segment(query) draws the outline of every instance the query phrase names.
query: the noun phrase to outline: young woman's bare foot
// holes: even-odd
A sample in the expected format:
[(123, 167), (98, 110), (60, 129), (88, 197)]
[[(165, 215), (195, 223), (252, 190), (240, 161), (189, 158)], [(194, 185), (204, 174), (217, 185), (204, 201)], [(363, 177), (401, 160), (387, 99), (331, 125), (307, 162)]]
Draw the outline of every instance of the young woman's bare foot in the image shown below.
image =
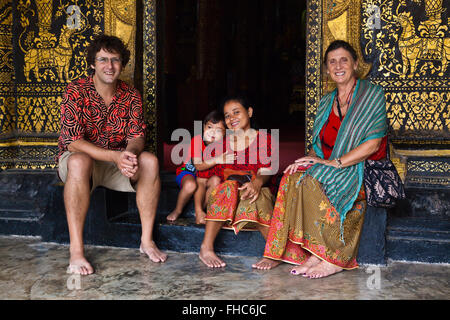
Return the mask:
[(200, 260), (207, 266), (211, 268), (221, 268), (226, 266), (226, 263), (219, 258), (215, 253), (214, 251), (209, 249), (201, 248), (199, 255)]
[(77, 254), (79, 255), (71, 255), (70, 262), (69, 260), (69, 265), (66, 272), (70, 274), (74, 274), (87, 275), (94, 273), (94, 269), (91, 265), (82, 254)]
[(205, 217), (206, 219), (206, 213), (202, 210), (200, 211), (199, 209), (198, 211), (196, 210), (195, 214), (196, 220), (196, 224), (205, 224), (206, 222)]
[(252, 265), (252, 268), (255, 268), (261, 270), (269, 270), (276, 267), (277, 266), (282, 262), (280, 261), (279, 261), (267, 258), (263, 258), (258, 262)]
[(167, 254), (164, 253), (159, 250), (154, 242), (153, 241), (148, 244), (145, 244), (141, 243), (140, 248), (140, 252), (147, 255), (150, 260), (154, 262), (165, 262), (167, 259)]
[(182, 211), (175, 210), (173, 211), (168, 215), (166, 219), (168, 220), (166, 221), (173, 222), (181, 215)]
[(323, 261), (316, 265), (316, 266), (312, 267), (306, 272), (305, 277), (314, 278), (323, 278), (342, 271), (343, 269), (339, 267), (329, 263), (327, 261)]
[(302, 265), (297, 266), (291, 269), (291, 274), (296, 275), (302, 275), (306, 273), (311, 267), (313, 267), (321, 262), (322, 260), (313, 255), (311, 255), (306, 262)]

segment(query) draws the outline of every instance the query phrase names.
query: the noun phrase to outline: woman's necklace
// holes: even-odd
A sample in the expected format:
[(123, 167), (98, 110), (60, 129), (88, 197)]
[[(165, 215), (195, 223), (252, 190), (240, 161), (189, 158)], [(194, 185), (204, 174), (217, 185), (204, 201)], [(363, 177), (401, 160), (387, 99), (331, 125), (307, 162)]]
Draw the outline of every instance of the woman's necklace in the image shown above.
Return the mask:
[[(352, 94), (356, 85), (357, 80), (355, 78), (355, 81), (352, 87), (347, 96), (346, 102), (347, 103), (343, 104), (342, 108), (346, 108), (349, 106), (352, 96)], [(337, 90), (336, 98), (337, 108), (340, 120), (342, 121), (343, 117), (341, 110), (341, 105), (339, 97), (339, 91)]]

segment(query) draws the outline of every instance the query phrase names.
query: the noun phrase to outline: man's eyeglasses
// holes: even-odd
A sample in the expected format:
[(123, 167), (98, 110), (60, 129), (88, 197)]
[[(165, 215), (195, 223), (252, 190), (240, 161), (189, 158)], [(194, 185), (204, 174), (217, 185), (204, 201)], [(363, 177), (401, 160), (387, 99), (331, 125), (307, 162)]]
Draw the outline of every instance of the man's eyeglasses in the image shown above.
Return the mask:
[(99, 57), (95, 59), (98, 62), (102, 64), (105, 64), (111, 62), (113, 64), (117, 64), (121, 62), (121, 59), (116, 57), (109, 58), (105, 57)]

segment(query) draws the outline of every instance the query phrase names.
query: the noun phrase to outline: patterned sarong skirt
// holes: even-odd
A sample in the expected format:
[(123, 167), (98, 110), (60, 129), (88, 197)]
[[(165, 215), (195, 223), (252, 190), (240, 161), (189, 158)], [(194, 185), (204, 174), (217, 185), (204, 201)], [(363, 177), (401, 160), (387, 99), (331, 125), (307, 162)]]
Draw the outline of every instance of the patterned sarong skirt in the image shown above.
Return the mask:
[(362, 188), (352, 208), (347, 214), (343, 225), (344, 229), (343, 240), (341, 238), (340, 217), (324, 193), (320, 183), (308, 175), (299, 183), (297, 183), (304, 172), (297, 172), (291, 175), (284, 175), (280, 183), (265, 249), (264, 257), (282, 261), (293, 264), (302, 265), (313, 254), (322, 260), (345, 269), (352, 269), (358, 267), (356, 259), (366, 206), (364, 188)]
[(240, 200), (243, 191), (238, 190), (239, 184), (235, 181), (228, 180), (215, 188), (208, 199), (206, 221), (221, 221), (225, 222), (224, 229), (233, 229), (236, 235), (241, 230), (255, 230), (257, 224), (269, 227), (273, 210), (273, 206), (275, 198), (268, 187), (261, 188), (260, 194), (257, 200), (250, 205), (250, 200)]

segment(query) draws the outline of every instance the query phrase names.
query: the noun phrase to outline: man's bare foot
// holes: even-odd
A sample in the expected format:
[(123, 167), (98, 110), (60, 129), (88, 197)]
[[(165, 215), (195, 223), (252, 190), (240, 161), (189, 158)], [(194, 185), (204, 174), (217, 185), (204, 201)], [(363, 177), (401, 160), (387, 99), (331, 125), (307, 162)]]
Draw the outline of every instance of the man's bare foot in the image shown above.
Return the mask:
[(207, 266), (211, 268), (221, 268), (226, 266), (226, 263), (219, 258), (215, 253), (213, 250), (212, 250), (201, 248), (199, 255), (200, 260)]
[(321, 262), (322, 260), (313, 255), (311, 255), (305, 263), (301, 265), (295, 267), (291, 269), (291, 274), (296, 275), (302, 275), (306, 273), (311, 267), (313, 267)]
[(205, 217), (206, 219), (206, 213), (202, 210), (200, 211), (196, 211), (195, 214), (196, 220), (196, 224), (205, 224), (206, 222)]
[(140, 252), (147, 255), (151, 261), (156, 262), (165, 262), (167, 259), (167, 254), (164, 253), (159, 250), (156, 245), (152, 240), (148, 245), (143, 245), (145, 244), (141, 243), (140, 248)]
[(269, 270), (276, 267), (277, 266), (282, 262), (280, 261), (279, 261), (267, 258), (263, 258), (258, 262), (252, 265), (252, 268), (255, 268), (261, 270)]
[(305, 277), (314, 278), (323, 278), (342, 271), (343, 269), (339, 267), (329, 263), (326, 261), (322, 261), (322, 262), (313, 267), (312, 267), (306, 272)]
[(166, 219), (170, 222), (173, 222), (181, 215), (182, 211), (173, 210), (167, 217)]
[(87, 275), (94, 273), (94, 269), (93, 268), (83, 255), (71, 255), (70, 262), (69, 260), (69, 265), (66, 272), (70, 274), (74, 274)]

